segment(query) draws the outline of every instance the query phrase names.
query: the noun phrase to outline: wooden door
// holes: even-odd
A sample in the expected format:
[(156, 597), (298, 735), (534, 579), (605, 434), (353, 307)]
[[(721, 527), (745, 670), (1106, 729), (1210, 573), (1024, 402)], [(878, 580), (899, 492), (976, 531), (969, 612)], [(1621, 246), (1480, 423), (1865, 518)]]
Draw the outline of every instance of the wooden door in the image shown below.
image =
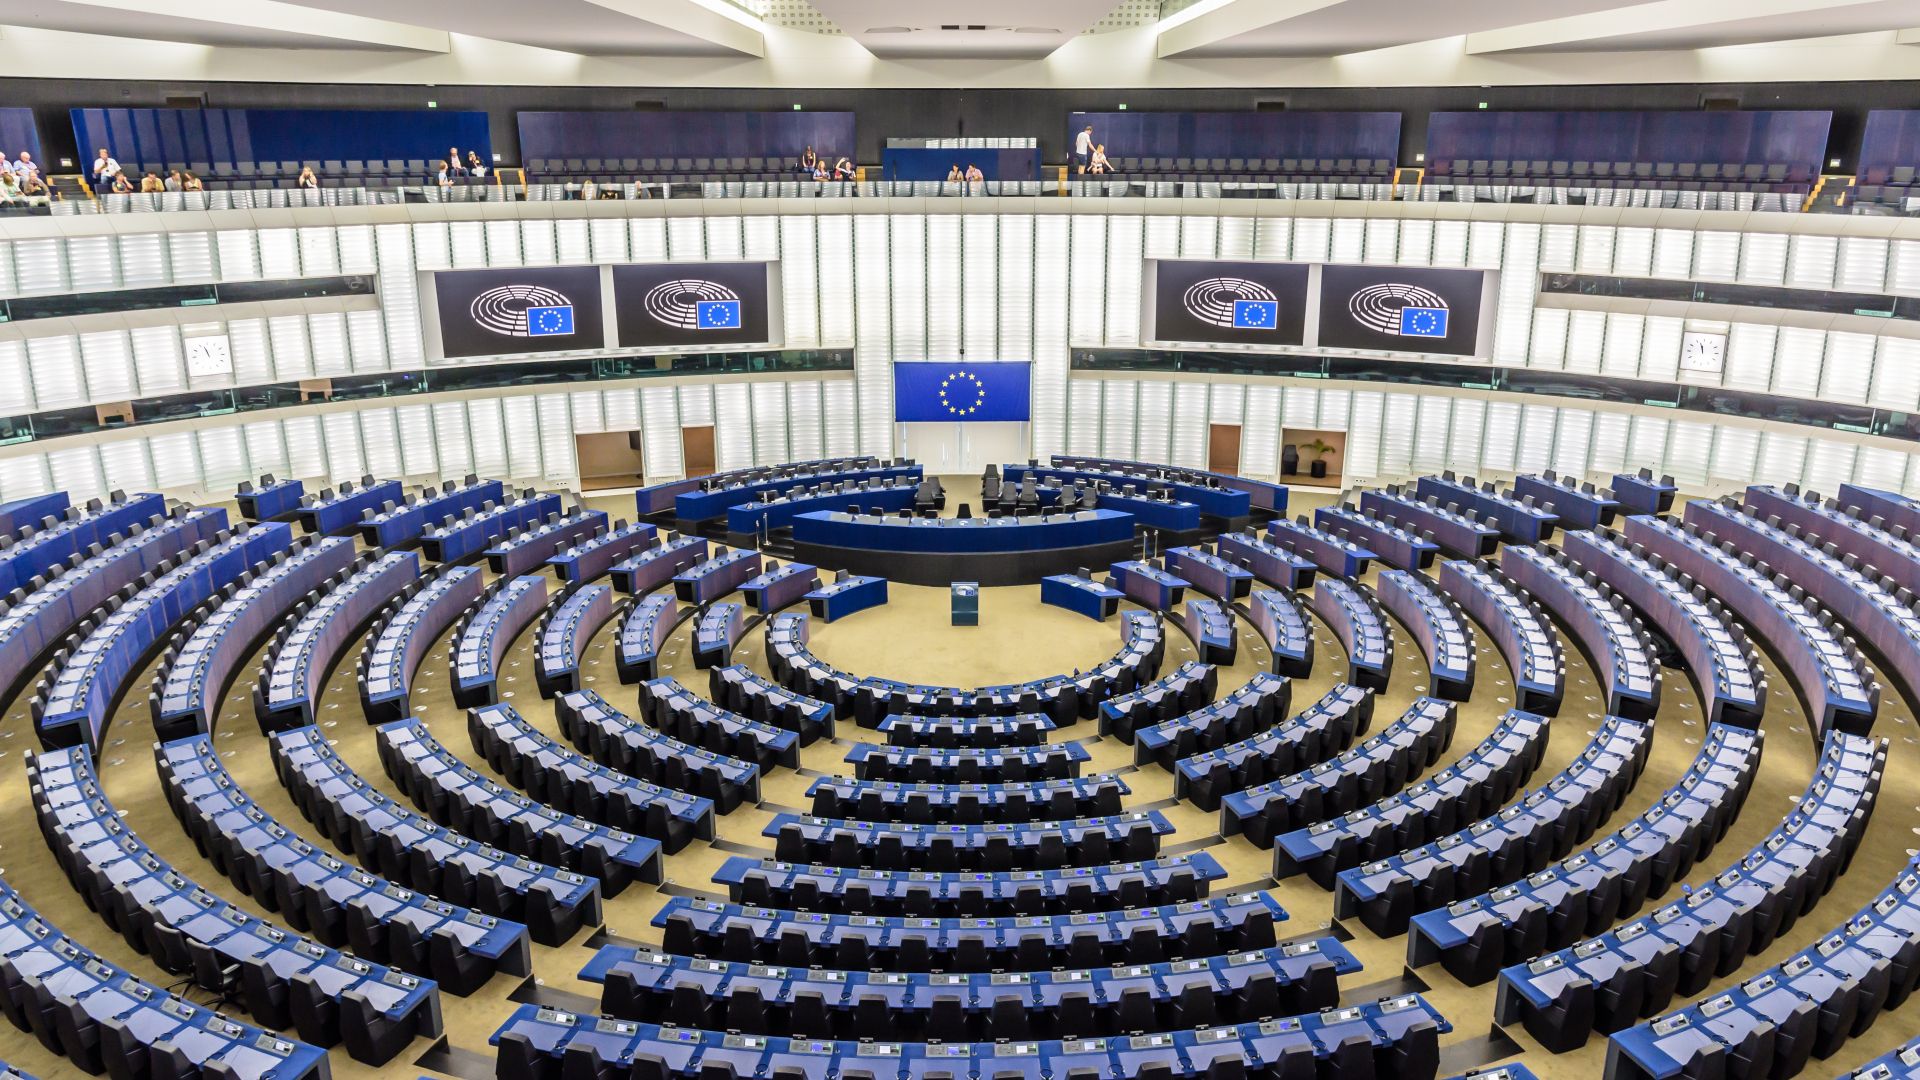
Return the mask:
[(710, 425), (686, 427), (682, 428), (683, 475), (687, 477), (709, 476), (716, 471), (715, 442), (715, 428)]
[(1237, 475), (1240, 461), (1242, 429), (1240, 425), (1211, 424), (1209, 430), (1208, 470), (1219, 473)]
[(634, 487), (645, 485), (641, 435), (637, 430), (575, 435), (576, 459), (582, 490)]

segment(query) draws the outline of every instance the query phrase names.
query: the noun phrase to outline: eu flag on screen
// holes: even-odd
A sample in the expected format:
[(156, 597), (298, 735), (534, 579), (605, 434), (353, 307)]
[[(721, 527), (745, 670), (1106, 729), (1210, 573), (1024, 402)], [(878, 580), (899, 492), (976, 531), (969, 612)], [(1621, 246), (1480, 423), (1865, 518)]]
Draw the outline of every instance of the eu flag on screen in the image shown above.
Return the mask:
[(983, 363), (905, 362), (894, 364), (896, 422), (1026, 421), (1030, 419), (1030, 362)]
[(1448, 332), (1448, 322), (1449, 312), (1447, 308), (1407, 306), (1400, 309), (1400, 335), (1410, 337), (1446, 338)]
[(742, 309), (740, 300), (720, 300), (718, 301), (699, 301), (696, 305), (696, 326), (700, 330), (739, 329), (742, 325)]
[(1233, 326), (1240, 329), (1270, 330), (1277, 326), (1278, 306), (1277, 301), (1254, 300), (1235, 300), (1233, 311)]
[(570, 305), (563, 306), (531, 307), (526, 310), (528, 337), (572, 335), (575, 331), (574, 308)]

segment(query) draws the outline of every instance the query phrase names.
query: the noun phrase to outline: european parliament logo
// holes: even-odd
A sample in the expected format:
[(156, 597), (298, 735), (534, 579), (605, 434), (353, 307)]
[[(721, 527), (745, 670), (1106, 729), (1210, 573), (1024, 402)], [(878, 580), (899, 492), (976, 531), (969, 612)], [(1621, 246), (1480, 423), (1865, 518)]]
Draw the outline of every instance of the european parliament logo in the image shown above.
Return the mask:
[(1272, 290), (1258, 282), (1236, 277), (1215, 277), (1196, 282), (1187, 288), (1182, 297), (1182, 306), (1191, 317), (1203, 323), (1227, 329), (1273, 330), (1277, 327), (1278, 311), (1278, 298)]
[(697, 328), (703, 330), (723, 330), (740, 329), (742, 325), (742, 302), (736, 298), (729, 300), (708, 300), (698, 301), (696, 305), (696, 318)]
[(1399, 320), (1399, 334), (1405, 337), (1445, 338), (1448, 333), (1449, 310), (1445, 307), (1421, 307), (1409, 306), (1401, 308)]
[(477, 326), (494, 334), (511, 337), (567, 336), (575, 333), (574, 307), (569, 297), (546, 286), (513, 284), (495, 287), (479, 294), (470, 303), (469, 314)]
[(948, 415), (963, 417), (976, 413), (985, 405), (987, 397), (986, 386), (979, 376), (964, 370), (957, 370), (941, 380), (938, 393), (940, 405)]
[(1349, 312), (1358, 325), (1380, 334), (1401, 337), (1446, 338), (1449, 330), (1449, 308), (1444, 298), (1430, 289), (1403, 283), (1384, 282), (1367, 286), (1353, 294), (1348, 301)]
[(643, 309), (654, 319), (665, 326), (686, 331), (699, 331), (740, 329), (743, 325), (742, 298), (731, 289), (719, 283), (703, 279), (685, 278), (664, 282), (652, 288), (642, 300)]
[(1270, 330), (1276, 328), (1278, 313), (1278, 302), (1271, 300), (1235, 300), (1233, 308), (1233, 327), (1237, 329)]
[(526, 309), (527, 336), (534, 337), (571, 335), (575, 332), (574, 309), (572, 305), (552, 305)]

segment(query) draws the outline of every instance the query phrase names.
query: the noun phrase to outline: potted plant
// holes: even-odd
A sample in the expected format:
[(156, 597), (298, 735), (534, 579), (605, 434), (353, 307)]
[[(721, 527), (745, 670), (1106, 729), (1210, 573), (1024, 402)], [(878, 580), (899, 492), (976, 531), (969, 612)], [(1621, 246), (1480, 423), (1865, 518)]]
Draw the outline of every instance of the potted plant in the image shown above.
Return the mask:
[(1300, 444), (1299, 448), (1303, 455), (1311, 455), (1310, 474), (1313, 478), (1322, 479), (1326, 477), (1328, 470), (1326, 456), (1334, 452), (1335, 447), (1316, 437), (1310, 442)]

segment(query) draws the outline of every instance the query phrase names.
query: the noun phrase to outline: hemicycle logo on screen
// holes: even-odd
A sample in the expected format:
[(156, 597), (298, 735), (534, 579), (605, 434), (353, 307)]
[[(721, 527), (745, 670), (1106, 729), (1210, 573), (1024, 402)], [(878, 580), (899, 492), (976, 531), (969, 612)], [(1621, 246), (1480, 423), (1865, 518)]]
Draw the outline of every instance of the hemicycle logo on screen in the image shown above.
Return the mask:
[(1405, 337), (1444, 338), (1448, 336), (1449, 310), (1446, 300), (1432, 290), (1409, 284), (1384, 282), (1367, 286), (1354, 293), (1348, 301), (1349, 312), (1360, 326), (1381, 334)]
[(570, 335), (574, 333), (574, 307), (570, 298), (553, 289), (536, 285), (510, 284), (489, 289), (473, 298), (469, 310), (475, 324), (494, 334), (518, 338)]
[(1276, 328), (1278, 321), (1278, 298), (1272, 290), (1258, 282), (1236, 277), (1215, 277), (1196, 282), (1187, 289), (1182, 298), (1183, 308), (1196, 320), (1226, 329), (1271, 330)]
[(665, 326), (685, 331), (737, 330), (742, 327), (742, 302), (740, 296), (730, 288), (705, 279), (677, 279), (662, 283), (649, 290), (643, 300), (643, 306), (648, 315)]

